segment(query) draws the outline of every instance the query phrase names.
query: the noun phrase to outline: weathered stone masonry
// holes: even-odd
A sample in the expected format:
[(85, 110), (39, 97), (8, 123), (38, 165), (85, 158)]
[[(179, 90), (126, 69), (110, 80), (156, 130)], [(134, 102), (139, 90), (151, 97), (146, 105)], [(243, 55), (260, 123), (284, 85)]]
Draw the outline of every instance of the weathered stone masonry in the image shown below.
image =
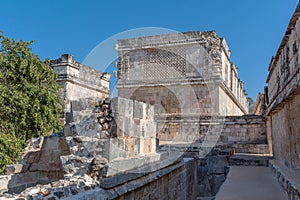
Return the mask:
[(75, 61), (73, 56), (69, 54), (64, 54), (58, 59), (51, 61), (50, 66), (55, 70), (58, 75), (57, 81), (61, 87), (59, 91), (64, 107), (64, 114), (63, 118), (68, 121), (68, 116), (67, 116), (71, 109), (71, 101), (80, 99), (81, 98), (86, 98), (103, 99), (109, 96), (109, 88), (110, 74), (101, 72), (82, 64)]
[(219, 38), (214, 31), (202, 32), (197, 31), (183, 33), (143, 37), (123, 40), (119, 40), (116, 48), (119, 54), (118, 71), (118, 75), (119, 79), (117, 85), (119, 96), (149, 103), (156, 106), (156, 114), (163, 114), (163, 112), (170, 114), (178, 113), (183, 114), (189, 114), (196, 113), (204, 115), (219, 115), (223, 116), (247, 114), (248, 110), (248, 105), (246, 99), (246, 95), (241, 82), (237, 75), (237, 67), (230, 60), (230, 51), (224, 38)]
[[(202, 32), (197, 31), (183, 33), (153, 36), (119, 40), (116, 48), (119, 54), (118, 71), (118, 78), (117, 87), (119, 96), (144, 102), (155, 106), (156, 119), (161, 120), (164, 118), (175, 117), (183, 118), (175, 124), (169, 122), (168, 133), (161, 131), (161, 127), (157, 130), (160, 141), (187, 141), (192, 142), (200, 139), (199, 136), (206, 134), (200, 130), (206, 128), (197, 125), (202, 124), (201, 119), (202, 116), (219, 116), (242, 115), (248, 113), (248, 105), (242, 83), (238, 77), (237, 72), (237, 68), (230, 60), (230, 51), (224, 38), (219, 38), (214, 31)], [(188, 130), (184, 121), (189, 120), (190, 118), (195, 125)], [(194, 122), (193, 118), (200, 118), (198, 122)], [(219, 127), (219, 132), (223, 127)]]
[[(75, 62), (72, 56), (67, 54), (50, 63), (59, 75), (58, 82), (63, 86), (60, 93), (65, 105), (65, 127), (63, 132), (29, 141), (27, 149), (20, 163), (7, 167), (8, 175), (0, 177), (0, 197), (4, 197), (53, 200), (62, 198), (69, 199), (179, 199), (214, 198), (227, 175), (230, 158), (234, 152), (249, 153), (269, 153), (266, 133), (265, 120), (260, 116), (222, 116), (227, 114), (240, 115), (247, 113), (247, 104), (241, 81), (237, 79), (236, 68), (229, 60), (230, 52), (224, 39), (218, 38), (215, 32), (193, 32), (175, 35), (153, 36), (154, 45), (161, 45), (156, 41), (170, 42), (171, 48), (166, 50), (166, 44), (162, 43), (162, 49), (146, 49), (146, 56), (138, 50), (128, 52), (135, 60), (128, 59), (127, 54), (120, 57), (119, 70), (120, 79), (118, 84), (120, 95), (128, 98), (119, 97), (112, 99), (107, 98), (109, 92), (108, 85), (110, 75), (97, 72), (90, 68)], [(132, 41), (132, 48), (137, 48), (135, 38), (124, 42)], [(133, 70), (132, 65), (138, 66), (138, 71)], [(165, 141), (164, 145), (159, 145), (158, 140)], [(147, 37), (140, 40), (147, 40), (152, 37)], [(215, 145), (220, 147), (211, 150)], [(176, 47), (175, 40), (180, 45)], [(167, 69), (161, 70), (162, 65)], [(148, 60), (141, 61), (141, 57)], [(201, 144), (206, 140), (206, 145)]]
[(268, 128), (270, 137), (272, 137), (273, 153), (276, 161), (273, 164), (273, 168), (276, 172), (276, 176), (289, 195), (290, 199), (299, 199), (300, 197), (299, 177), (300, 163), (300, 136), (299, 132), (300, 128), (300, 114), (299, 110), (300, 104), (300, 54), (299, 48), (300, 30), (300, 24), (299, 20), (300, 12), (300, 5), (299, 3), (291, 19), (285, 34), (282, 40), (279, 48), (276, 54), (272, 59), (269, 66), (269, 74), (267, 80), (268, 87), (267, 91), (266, 102), (268, 106), (267, 114), (268, 118)]

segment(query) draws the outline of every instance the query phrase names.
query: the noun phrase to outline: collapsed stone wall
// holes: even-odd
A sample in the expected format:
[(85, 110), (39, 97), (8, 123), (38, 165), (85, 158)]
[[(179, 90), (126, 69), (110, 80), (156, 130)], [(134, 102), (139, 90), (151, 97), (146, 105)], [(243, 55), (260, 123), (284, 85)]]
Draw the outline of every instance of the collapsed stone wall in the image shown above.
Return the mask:
[[(121, 98), (117, 98), (112, 100), (104, 99), (97, 102), (93, 99), (80, 99), (71, 103), (72, 111), (69, 117), (69, 123), (65, 128), (64, 134), (60, 133), (34, 140), (30, 144), (21, 164), (10, 166), (11, 175), (0, 177), (0, 181), (7, 186), (0, 185), (3, 193), (3, 197), (34, 199), (79, 199), (83, 198), (98, 199), (141, 199), (145, 198), (180, 199), (213, 198), (226, 178), (228, 171), (228, 158), (233, 152), (214, 150), (205, 157), (200, 157), (201, 149), (191, 149), (190, 155), (177, 151), (156, 151), (156, 128), (154, 120), (154, 107), (146, 104)], [(13, 195), (13, 191), (21, 194)], [(45, 174), (44, 169), (48, 170)]]
[[(193, 158), (183, 159), (176, 154), (175, 159), (169, 159), (169, 152), (156, 153), (156, 148), (154, 114), (154, 108), (143, 103), (119, 98), (111, 100), (105, 99), (95, 103), (94, 99), (83, 99), (71, 102), (72, 111), (69, 117), (70, 122), (65, 128), (65, 132), (54, 134), (50, 136), (31, 140), (20, 164), (9, 166), (8, 171), (12, 174), (0, 177), (2, 196), (6, 198), (45, 199), (58, 199), (62, 198), (77, 199), (84, 197), (101, 199), (124, 198), (138, 199), (142, 198), (189, 199), (195, 199), (197, 194), (196, 189), (197, 181), (197, 164)], [(11, 193), (22, 193), (17, 196)], [(44, 174), (43, 170), (47, 170)]]
[(44, 199), (50, 200), (65, 199), (75, 200), (78, 199), (97, 199), (101, 200), (112, 199), (184, 199), (196, 199), (197, 193), (196, 184), (197, 186), (197, 174), (196, 161), (192, 158), (188, 159), (183, 159), (173, 162), (169, 162), (164, 166), (159, 162), (151, 164), (147, 166), (126, 172), (112, 177), (102, 178), (99, 182), (87, 175), (76, 175), (46, 184), (42, 185), (38, 185), (28, 188), (18, 195), (14, 194), (4, 193), (2, 197), (14, 199), (29, 199), (33, 200)]
[(17, 193), (20, 192), (26, 188), (39, 184), (44, 184), (64, 178), (64, 172), (60, 160), (60, 156), (66, 155), (70, 154), (69, 148), (67, 143), (62, 133), (59, 133), (54, 135), (40, 138), (36, 139), (32, 139), (27, 142), (27, 146), (24, 153), (21, 157), (20, 163), (18, 164), (7, 166), (6, 172), (9, 176), (4, 176), (2, 180), (6, 180), (6, 184), (3, 184), (1, 189), (8, 190), (9, 192), (13, 192)]

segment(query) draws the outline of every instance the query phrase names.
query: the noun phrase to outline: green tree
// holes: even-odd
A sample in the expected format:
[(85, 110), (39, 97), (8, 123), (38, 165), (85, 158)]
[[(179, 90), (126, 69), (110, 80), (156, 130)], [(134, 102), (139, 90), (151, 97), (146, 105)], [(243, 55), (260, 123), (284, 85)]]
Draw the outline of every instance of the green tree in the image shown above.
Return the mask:
[(251, 97), (247, 97), (247, 99), (249, 106), (249, 114), (253, 114), (254, 109), (254, 105), (255, 103)]
[(53, 131), (61, 130), (62, 126), (59, 118), (62, 106), (58, 91), (59, 86), (56, 82), (57, 75), (52, 68), (49, 67), (49, 60), (42, 62), (37, 55), (33, 54), (29, 46), (33, 43), (31, 42), (17, 41), (4, 36), (0, 32), (0, 122), (0, 173), (3, 173), (6, 165), (17, 161), (21, 152), (25, 146), (26, 140), (31, 138), (49, 134)]

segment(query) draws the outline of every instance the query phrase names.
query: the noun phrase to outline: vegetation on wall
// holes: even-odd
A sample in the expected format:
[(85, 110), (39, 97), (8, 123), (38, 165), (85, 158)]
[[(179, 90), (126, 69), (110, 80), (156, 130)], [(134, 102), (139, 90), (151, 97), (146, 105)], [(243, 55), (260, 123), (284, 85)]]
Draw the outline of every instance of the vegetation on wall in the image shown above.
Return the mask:
[(58, 92), (58, 85), (56, 82), (57, 75), (53, 69), (49, 67), (49, 60), (42, 62), (37, 55), (33, 54), (30, 48), (31, 42), (17, 41), (4, 36), (0, 32), (0, 121), (0, 173), (3, 173), (6, 165), (16, 162), (25, 146), (26, 140), (31, 138), (49, 134), (53, 131), (61, 130), (62, 125), (59, 119), (62, 106)]

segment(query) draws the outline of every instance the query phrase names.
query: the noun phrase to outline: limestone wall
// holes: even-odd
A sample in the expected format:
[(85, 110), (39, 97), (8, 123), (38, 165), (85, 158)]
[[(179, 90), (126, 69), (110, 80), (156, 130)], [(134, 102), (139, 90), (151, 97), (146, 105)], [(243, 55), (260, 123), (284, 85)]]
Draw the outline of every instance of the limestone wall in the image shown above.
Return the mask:
[(269, 73), (267, 79), (268, 86), (266, 90), (267, 92), (264, 99), (267, 105), (267, 118), (268, 136), (269, 140), (272, 140), (272, 149), (275, 160), (271, 164), (277, 179), (289, 196), (289, 199), (298, 199), (300, 189), (298, 176), (300, 168), (300, 115), (299, 111), (300, 103), (300, 53), (299, 49), (300, 29), (300, 23), (299, 19), (300, 15), (300, 3), (299, 3), (291, 19), (285, 34), (275, 56), (273, 56), (268, 69)]
[(257, 99), (256, 99), (253, 110), (253, 114), (257, 115), (261, 115), (262, 116), (266, 114), (265, 96), (266, 95), (262, 93), (258, 93)]
[[(34, 200), (43, 199), (67, 199), (71, 200), (82, 199), (97, 199), (101, 200), (112, 199), (131, 199), (135, 200), (142, 199), (184, 199), (182, 200), (196, 199), (197, 193), (197, 163), (195, 159), (192, 158), (188, 159), (182, 159), (175, 162), (169, 163), (165, 166), (161, 166), (160, 163), (149, 164), (148, 167), (136, 169), (113, 177), (105, 178), (97, 181), (86, 175), (79, 176), (75, 175), (69, 179), (67, 178), (47, 184), (34, 186), (28, 188), (20, 194), (12, 194), (6, 193), (0, 197), (16, 199), (21, 197)], [(5, 182), (5, 178), (0, 176), (0, 183)], [(137, 173), (139, 169), (142, 173)]]
[(156, 119), (159, 139), (162, 144), (166, 142), (181, 143), (188, 142), (192, 144), (196, 142), (202, 143), (205, 141), (212, 145), (219, 144), (224, 144), (234, 148), (236, 152), (247, 153), (261, 153), (266, 154), (270, 153), (267, 138), (266, 124), (263, 118), (259, 116), (235, 116), (223, 118), (217, 117), (189, 116), (167, 117), (165, 118), (157, 116)]
[[(177, 108), (184, 109), (190, 107), (187, 111), (182, 113), (200, 113), (204, 115), (240, 115), (248, 113), (248, 105), (246, 99), (246, 94), (243, 88), (242, 83), (238, 78), (237, 67), (230, 62), (230, 51), (224, 38), (219, 38), (215, 31), (211, 31), (203, 32), (195, 31), (193, 32), (181, 33), (165, 35), (152, 36), (119, 40), (116, 49), (120, 55), (117, 63), (119, 79), (117, 85), (119, 96), (146, 102), (151, 104), (166, 107), (167, 113), (179, 113)], [(156, 114), (165, 114), (157, 110)], [(221, 86), (224, 92), (218, 91)]]
[[(156, 179), (151, 180), (146, 178), (144, 181), (138, 180), (135, 181), (136, 184), (141, 183), (140, 188), (129, 189), (130, 181), (124, 188), (128, 188), (126, 193), (116, 198), (117, 200), (130, 199), (181, 199), (183, 200), (196, 199), (197, 191), (196, 187), (197, 183), (197, 172), (196, 163), (194, 159), (185, 159), (183, 162), (174, 166), (171, 165), (164, 169), (161, 169), (153, 173), (152, 178), (156, 174), (158, 175)], [(158, 174), (163, 174), (163, 176), (159, 176)]]
[(72, 110), (68, 116), (69, 122), (65, 127), (64, 132), (52, 134), (51, 136), (34, 139), (30, 140), (24, 154), (21, 158), (20, 163), (6, 167), (8, 176), (0, 177), (1, 188), (11, 193), (18, 193), (29, 187), (39, 184), (48, 184), (54, 181), (63, 180), (67, 177), (71, 178), (74, 176), (89, 176), (97, 180), (103, 177), (109, 177), (159, 160), (160, 156), (156, 152), (156, 125), (154, 121), (154, 107), (143, 103), (122, 98), (106, 99), (102, 99), (98, 102), (91, 98), (81, 99), (71, 102), (71, 106)]
[(300, 113), (298, 109), (296, 109), (300, 107), (300, 94), (294, 96), (292, 100), (284, 104), (283, 108), (278, 112), (272, 114), (270, 119), (273, 144), (274, 157), (280, 162), (284, 165), (291, 168), (299, 170), (300, 168), (300, 136), (299, 132), (300, 128)]
[(291, 19), (276, 55), (272, 59), (269, 68), (269, 74), (267, 79), (268, 87), (268, 94), (267, 98), (268, 110), (268, 123), (271, 127), (269, 129), (272, 135), (273, 145), (273, 151), (276, 161), (289, 168), (292, 170), (300, 170), (300, 136), (299, 132), (300, 128), (300, 116), (299, 112), (300, 100), (300, 70), (300, 53), (299, 49), (300, 29), (299, 13), (300, 9), (300, 4), (298, 4), (295, 12)]
[(189, 85), (187, 86), (181, 85), (179, 86), (160, 86), (150, 87), (128, 88), (124, 88), (121, 90), (119, 90), (119, 96), (147, 103), (151, 105), (154, 105), (156, 114), (172, 114), (176, 113), (187, 114), (191, 114), (200, 113), (204, 115), (218, 115), (218, 109), (217, 92), (216, 88), (199, 85)]
[(50, 61), (50, 66), (55, 70), (58, 75), (57, 83), (62, 87), (59, 90), (60, 96), (63, 103), (64, 109), (64, 119), (66, 114), (66, 113), (71, 111), (71, 101), (80, 99), (81, 98), (91, 98), (100, 99), (108, 97), (109, 93), (109, 86), (110, 74), (101, 72), (79, 63), (75, 61), (72, 55), (68, 54), (63, 54), (61, 58), (54, 60)]
[(237, 102), (235, 98), (232, 98), (232, 95), (228, 95), (229, 92), (230, 94), (230, 91), (223, 87), (219, 87), (218, 90), (218, 99), (219, 115), (222, 116), (240, 116), (244, 114), (244, 112), (239, 102)]
[(107, 99), (103, 99), (98, 102), (92, 98), (80, 99), (76, 101), (72, 101), (72, 110), (69, 122), (66, 126), (65, 131), (66, 136), (76, 137), (74, 142), (76, 147), (77, 145), (76, 138), (80, 139), (84, 148), (88, 151), (88, 154), (95, 156), (100, 155), (105, 158), (109, 162), (117, 159), (124, 158), (122, 159), (154, 153), (156, 152), (156, 125), (154, 121), (154, 107), (141, 102), (126, 99), (118, 97), (119, 98)]

